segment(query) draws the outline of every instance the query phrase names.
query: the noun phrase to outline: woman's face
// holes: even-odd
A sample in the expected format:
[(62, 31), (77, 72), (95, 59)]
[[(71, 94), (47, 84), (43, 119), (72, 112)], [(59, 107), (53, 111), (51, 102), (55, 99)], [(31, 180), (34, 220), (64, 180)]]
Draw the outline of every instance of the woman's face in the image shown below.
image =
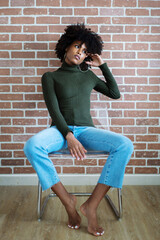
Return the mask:
[(75, 41), (67, 48), (66, 49), (65, 62), (70, 65), (78, 65), (82, 63), (84, 59), (88, 56), (87, 49), (85, 43), (82, 44), (81, 41)]

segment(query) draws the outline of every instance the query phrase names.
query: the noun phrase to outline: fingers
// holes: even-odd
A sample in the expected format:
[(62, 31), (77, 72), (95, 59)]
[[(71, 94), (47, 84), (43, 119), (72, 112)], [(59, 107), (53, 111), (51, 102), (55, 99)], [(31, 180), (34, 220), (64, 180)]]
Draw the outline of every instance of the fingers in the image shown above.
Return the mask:
[(75, 147), (70, 149), (70, 150), (72, 157), (74, 157), (78, 160), (82, 160), (86, 158), (85, 152), (86, 154), (87, 150), (82, 146), (77, 146)]

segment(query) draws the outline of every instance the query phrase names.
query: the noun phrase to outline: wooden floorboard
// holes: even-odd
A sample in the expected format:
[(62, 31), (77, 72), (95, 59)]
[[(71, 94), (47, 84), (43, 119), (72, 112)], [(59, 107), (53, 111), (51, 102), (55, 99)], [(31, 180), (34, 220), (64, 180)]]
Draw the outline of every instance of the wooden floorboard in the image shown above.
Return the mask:
[[(80, 213), (82, 219), (81, 228), (78, 230), (72, 230), (67, 227), (67, 215), (63, 206), (57, 197), (49, 199), (48, 203), (43, 216), (41, 222), (37, 221), (36, 209), (37, 205), (37, 187), (33, 186), (0, 186), (0, 240), (56, 240), (91, 240), (97, 238), (87, 233), (87, 219)], [(105, 240), (160, 240), (160, 186), (124, 186), (122, 190), (123, 198), (123, 216), (121, 220), (117, 220), (109, 205), (105, 199), (102, 200), (98, 209), (98, 219), (99, 223), (105, 230), (105, 234), (98, 239)], [(93, 187), (91, 186), (66, 186), (67, 190), (72, 192), (76, 191), (92, 191)], [(77, 210), (78, 208), (88, 197), (77, 197)], [(116, 188), (108, 194), (116, 201), (117, 193)]]

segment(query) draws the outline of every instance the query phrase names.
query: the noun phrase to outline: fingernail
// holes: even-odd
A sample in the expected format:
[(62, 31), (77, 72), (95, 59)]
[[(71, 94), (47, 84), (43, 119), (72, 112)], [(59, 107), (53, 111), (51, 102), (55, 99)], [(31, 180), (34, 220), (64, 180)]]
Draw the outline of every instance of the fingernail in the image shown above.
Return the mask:
[(71, 227), (71, 225), (68, 225), (68, 227)]
[(75, 226), (75, 229), (79, 228), (77, 227), (79, 226)]
[(72, 226), (71, 228), (73, 229), (75, 227)]
[(98, 232), (95, 234), (100, 235), (100, 233)]

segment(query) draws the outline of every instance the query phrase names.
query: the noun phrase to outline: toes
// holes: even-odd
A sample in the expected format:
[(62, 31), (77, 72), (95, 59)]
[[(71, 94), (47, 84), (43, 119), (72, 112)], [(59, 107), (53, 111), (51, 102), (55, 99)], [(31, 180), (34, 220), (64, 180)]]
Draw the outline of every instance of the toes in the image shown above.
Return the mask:
[(73, 226), (68, 224), (68, 227), (72, 229), (79, 229), (81, 227), (77, 225), (75, 226)]

